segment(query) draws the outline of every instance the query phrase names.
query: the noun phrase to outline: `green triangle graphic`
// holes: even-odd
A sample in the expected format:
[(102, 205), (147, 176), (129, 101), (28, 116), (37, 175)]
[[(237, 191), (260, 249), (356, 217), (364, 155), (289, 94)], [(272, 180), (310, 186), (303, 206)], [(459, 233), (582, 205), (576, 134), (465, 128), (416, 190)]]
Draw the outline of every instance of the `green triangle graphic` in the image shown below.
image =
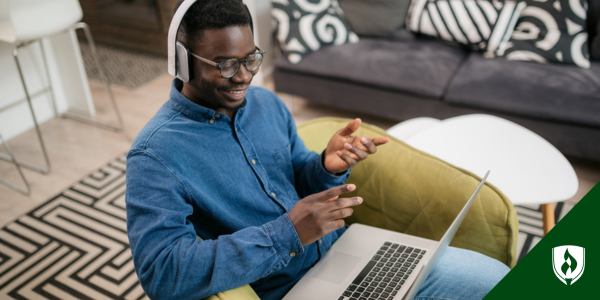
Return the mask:
[[(511, 299), (590, 299), (589, 296), (597, 297), (600, 280), (600, 242), (599, 238), (600, 232), (600, 182), (599, 182), (542, 240), (509, 272), (483, 300)], [(569, 286), (564, 283), (555, 275), (552, 248), (566, 245), (572, 245), (585, 248), (585, 263), (582, 275), (575, 283), (568, 280)], [(561, 260), (556, 269), (560, 270), (564, 260)], [(574, 265), (569, 254), (569, 266)]]

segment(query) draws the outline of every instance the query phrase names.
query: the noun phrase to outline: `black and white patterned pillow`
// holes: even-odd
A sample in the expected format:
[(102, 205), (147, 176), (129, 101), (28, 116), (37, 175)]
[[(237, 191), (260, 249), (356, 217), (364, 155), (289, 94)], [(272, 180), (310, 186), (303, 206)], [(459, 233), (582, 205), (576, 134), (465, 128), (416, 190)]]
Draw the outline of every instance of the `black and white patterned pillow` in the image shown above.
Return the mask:
[(333, 45), (340, 45), (349, 42), (358, 42), (359, 38), (350, 28), (347, 21), (343, 18), (343, 12), (338, 4), (337, 0), (272, 0), (273, 7), (271, 13), (274, 21), (275, 35), (284, 54), (290, 62), (295, 64), (301, 61), (302, 57), (319, 49), (324, 46)]
[(597, 28), (596, 35), (594, 38), (592, 42), (592, 44), (590, 48), (591, 50), (591, 58), (593, 59), (600, 60), (600, 18), (597, 25)]
[(587, 7), (587, 0), (527, 0), (527, 6), (522, 12), (514, 32), (504, 53), (499, 51), (498, 55), (504, 55), (509, 60), (535, 61), (542, 63), (553, 62), (573, 64), (586, 69), (590, 67), (589, 55), (588, 34), (586, 29)]
[(496, 50), (503, 47), (510, 37), (515, 24), (522, 9), (527, 5), (523, 2), (516, 1), (478, 0), (413, 0), (406, 21), (406, 27), (416, 33), (440, 38), (444, 40), (467, 46), (473, 49), (486, 52), (489, 56), (493, 56)]

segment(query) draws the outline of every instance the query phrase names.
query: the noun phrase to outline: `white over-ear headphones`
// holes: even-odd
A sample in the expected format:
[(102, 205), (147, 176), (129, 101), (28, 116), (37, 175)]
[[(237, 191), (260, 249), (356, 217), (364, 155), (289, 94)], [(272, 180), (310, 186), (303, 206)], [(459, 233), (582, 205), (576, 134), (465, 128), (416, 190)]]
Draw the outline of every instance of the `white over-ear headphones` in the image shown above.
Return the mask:
[[(188, 10), (197, 0), (185, 0), (179, 7), (174, 15), (173, 19), (172, 19), (168, 33), (168, 72), (173, 76), (175, 76), (185, 82), (189, 82), (192, 76), (192, 72), (191, 55), (189, 49), (183, 44), (177, 41), (177, 34), (183, 18)], [(253, 34), (253, 23), (251, 15), (245, 3), (244, 4), (250, 20), (250, 26)]]

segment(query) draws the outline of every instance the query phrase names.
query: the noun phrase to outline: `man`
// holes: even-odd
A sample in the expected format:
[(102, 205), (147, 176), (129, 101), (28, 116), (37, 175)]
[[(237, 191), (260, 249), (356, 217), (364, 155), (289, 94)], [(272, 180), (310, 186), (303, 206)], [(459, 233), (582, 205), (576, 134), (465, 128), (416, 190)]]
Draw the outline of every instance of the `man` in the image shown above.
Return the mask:
[[(153, 299), (199, 299), (249, 283), (262, 300), (281, 299), (292, 287), (324, 254), (345, 230), (343, 218), (352, 214), (352, 207), (363, 202), (360, 197), (348, 198), (339, 197), (357, 187), (344, 184), (352, 167), (376, 152), (376, 147), (388, 142), (387, 138), (368, 138), (351, 136), (360, 126), (359, 118), (334, 135), (323, 153), (309, 152), (297, 134), (293, 119), (281, 101), (271, 91), (249, 86), (260, 65), (260, 50), (254, 45), (249, 16), (239, 0), (203, 0), (193, 4), (184, 18), (178, 39), (194, 53), (193, 78), (187, 84), (175, 78), (169, 99), (137, 137), (128, 155), (126, 192), (128, 232), (136, 271), (146, 293)], [(506, 273), (509, 269), (499, 262), (473, 252), (450, 248), (419, 292), (418, 297), (463, 299), (482, 298)], [(220, 68), (209, 62), (229, 61)]]

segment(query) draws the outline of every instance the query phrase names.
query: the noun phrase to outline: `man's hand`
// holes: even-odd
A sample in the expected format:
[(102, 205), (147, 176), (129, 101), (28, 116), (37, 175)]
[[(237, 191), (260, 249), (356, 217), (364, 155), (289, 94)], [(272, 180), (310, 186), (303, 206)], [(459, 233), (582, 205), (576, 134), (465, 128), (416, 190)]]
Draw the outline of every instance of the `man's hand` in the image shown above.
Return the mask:
[(352, 184), (348, 184), (335, 187), (327, 190), (320, 193), (311, 195), (298, 201), (295, 206), (291, 209), (288, 215), (294, 226), (302, 244), (307, 245), (314, 242), (325, 235), (346, 225), (343, 218), (352, 215), (353, 210), (349, 207), (361, 204), (363, 200), (359, 197), (351, 198), (339, 198), (339, 195), (356, 190), (356, 186)]
[(329, 142), (325, 151), (324, 166), (328, 172), (335, 174), (343, 172), (354, 167), (361, 161), (367, 158), (368, 155), (376, 153), (378, 146), (389, 142), (389, 137), (379, 137), (371, 138), (351, 135), (361, 126), (361, 120), (358, 118), (351, 122), (344, 128), (335, 133)]

